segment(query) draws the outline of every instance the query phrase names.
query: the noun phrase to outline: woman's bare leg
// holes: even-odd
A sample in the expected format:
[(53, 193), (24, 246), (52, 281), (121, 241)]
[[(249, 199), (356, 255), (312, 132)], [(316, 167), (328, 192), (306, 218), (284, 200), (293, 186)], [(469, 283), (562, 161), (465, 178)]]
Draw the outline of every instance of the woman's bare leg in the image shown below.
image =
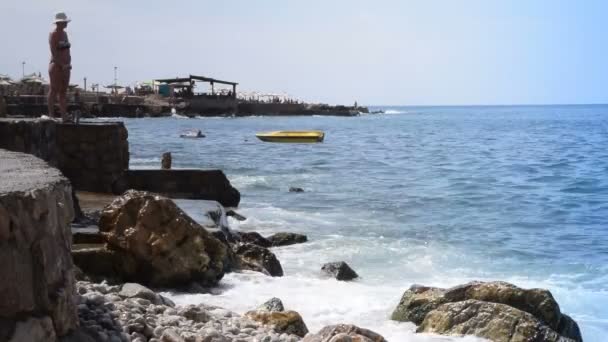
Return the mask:
[(70, 74), (70, 70), (61, 70), (63, 71), (61, 75), (62, 77), (61, 84), (61, 88), (59, 92), (59, 101), (61, 117), (63, 121), (69, 120), (67, 113), (67, 93), (69, 86)]
[(62, 92), (59, 93), (59, 102), (61, 117), (64, 121), (68, 119), (67, 114), (67, 98), (66, 93), (62, 91)]
[(49, 91), (47, 100), (48, 106), (48, 116), (52, 118), (54, 118), (55, 110), (54, 112), (55, 102), (57, 95), (56, 91), (51, 87), (49, 87)]

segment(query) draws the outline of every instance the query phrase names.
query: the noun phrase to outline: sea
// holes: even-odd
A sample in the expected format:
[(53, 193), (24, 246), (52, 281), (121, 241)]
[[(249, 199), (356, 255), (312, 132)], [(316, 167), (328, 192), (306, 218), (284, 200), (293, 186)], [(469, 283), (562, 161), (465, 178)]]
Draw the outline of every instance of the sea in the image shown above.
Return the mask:
[[(280, 297), (287, 308), (300, 312), (312, 333), (328, 324), (350, 323), (376, 331), (391, 341), (473, 341), (478, 339), (416, 334), (414, 324), (393, 322), (389, 318), (404, 291), (414, 284), (448, 287), (476, 280), (502, 280), (527, 288), (537, 287), (550, 289), (563, 311), (578, 321), (586, 342), (608, 341), (608, 105), (570, 105), (566, 106), (372, 107), (385, 113), (346, 117), (310, 116), (306, 117), (184, 118), (177, 115), (168, 118), (124, 119), (129, 132), (130, 168), (160, 168), (160, 154), (171, 151), (174, 168), (222, 169), (243, 198), (237, 211), (248, 218), (243, 223), (229, 218), (231, 228), (266, 235), (281, 231), (303, 233), (309, 237), (308, 243), (272, 249), (283, 265), (285, 276), (273, 278), (252, 272), (226, 274), (218, 287), (208, 294), (168, 293), (179, 304), (204, 303), (221, 306), (242, 314), (272, 297)], [(258, 131), (323, 129), (326, 141), (318, 144), (281, 144), (260, 142), (255, 136)], [(322, 263), (345, 260), (361, 277), (354, 282), (342, 282), (325, 277), (320, 270)], [(194, 219), (202, 219), (201, 204), (189, 199), (176, 201)], [(182, 139), (179, 133), (198, 128), (207, 136), (203, 139)], [(290, 187), (302, 187), (303, 193), (288, 192)]]

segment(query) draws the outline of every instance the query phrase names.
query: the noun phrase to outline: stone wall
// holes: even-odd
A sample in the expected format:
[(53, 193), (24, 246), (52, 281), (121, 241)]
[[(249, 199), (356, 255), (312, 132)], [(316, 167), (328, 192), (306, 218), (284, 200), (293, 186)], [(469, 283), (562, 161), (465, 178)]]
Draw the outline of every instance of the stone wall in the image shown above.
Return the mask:
[(128, 134), (124, 124), (120, 122), (84, 123), (77, 125), (56, 123), (52, 121), (3, 119), (0, 122), (0, 147), (13, 151), (29, 153), (41, 158), (58, 168), (69, 178), (75, 188), (79, 190), (102, 192), (114, 192), (123, 190), (122, 177), (129, 164)]
[(0, 336), (0, 341), (53, 341), (58, 337), (66, 334), (77, 326), (76, 307), (74, 301), (74, 289), (73, 266), (71, 255), (71, 234), (69, 226), (73, 216), (73, 208), (70, 183), (60, 172), (41, 160), (30, 155), (0, 150), (0, 174), (3, 178), (0, 182)]

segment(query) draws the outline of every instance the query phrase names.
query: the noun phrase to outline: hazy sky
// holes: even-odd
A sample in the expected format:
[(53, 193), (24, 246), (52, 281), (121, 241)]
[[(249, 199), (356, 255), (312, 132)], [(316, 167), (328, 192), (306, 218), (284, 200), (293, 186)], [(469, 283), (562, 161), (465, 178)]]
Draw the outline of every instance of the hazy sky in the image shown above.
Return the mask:
[(118, 65), (119, 83), (128, 84), (139, 80), (197, 74), (239, 82), (240, 89), (287, 93), (309, 101), (350, 104), (356, 100), (362, 104), (423, 105), (478, 104), (608, 103), (608, 1), (600, 0), (453, 0), (397, 0), (393, 1), (315, 0), (298, 1), (274, 0), (157, 1), (111, 0), (0, 0), (0, 72), (21, 78), (21, 62), (25, 61), (26, 73), (40, 72), (47, 74), (49, 55), (47, 39), (54, 13), (63, 9), (73, 20), (68, 29), (73, 48), (73, 83), (80, 83), (86, 75), (89, 83), (113, 83), (113, 67)]

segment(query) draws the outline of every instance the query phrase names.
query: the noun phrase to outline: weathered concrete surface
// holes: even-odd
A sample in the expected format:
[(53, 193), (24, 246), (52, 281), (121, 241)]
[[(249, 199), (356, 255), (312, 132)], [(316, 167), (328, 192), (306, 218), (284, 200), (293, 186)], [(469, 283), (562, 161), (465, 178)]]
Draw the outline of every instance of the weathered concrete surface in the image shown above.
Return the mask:
[(75, 188), (81, 190), (103, 192), (121, 192), (127, 189), (123, 181), (123, 175), (129, 164), (128, 133), (123, 123), (117, 122), (66, 124), (59, 123), (49, 120), (23, 119), (0, 119), (0, 148), (32, 154), (46, 161), (51, 165), (58, 168), (70, 181)]
[(55, 337), (64, 335), (77, 325), (76, 309), (74, 301), (74, 289), (73, 266), (70, 252), (71, 246), (71, 234), (69, 225), (73, 217), (73, 208), (70, 183), (60, 172), (41, 160), (30, 155), (0, 150), (0, 266), (0, 340), (23, 339), (30, 341), (53, 341)]
[(211, 200), (217, 201), (226, 207), (237, 207), (240, 201), (240, 194), (238, 190), (233, 188), (226, 176), (221, 170), (198, 170), (194, 169), (164, 170), (128, 170), (126, 173), (126, 180), (129, 189), (134, 189), (159, 193), (174, 198), (181, 198)]
[(240, 200), (240, 193), (234, 188), (221, 170), (129, 170), (129, 155), (128, 132), (122, 122), (82, 122), (78, 125), (57, 123), (52, 120), (0, 118), (0, 148), (32, 154), (46, 161), (51, 165), (58, 168), (70, 181), (76, 190), (103, 193), (121, 194), (128, 189), (134, 189), (159, 193), (175, 198), (216, 200), (226, 207), (237, 207)]

